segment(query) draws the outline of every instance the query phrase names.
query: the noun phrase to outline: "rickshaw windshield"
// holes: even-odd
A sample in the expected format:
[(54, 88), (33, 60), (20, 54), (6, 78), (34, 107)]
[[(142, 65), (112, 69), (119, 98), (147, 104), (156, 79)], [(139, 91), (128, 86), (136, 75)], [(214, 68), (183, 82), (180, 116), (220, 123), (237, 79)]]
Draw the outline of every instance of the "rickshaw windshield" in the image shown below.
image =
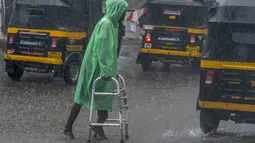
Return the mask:
[[(69, 19), (71, 18), (73, 13), (71, 8), (70, 7), (56, 6), (49, 6), (31, 7), (28, 5), (15, 4), (10, 21), (9, 26), (10, 27), (26, 28), (39, 29), (47, 29), (66, 30), (70, 30), (70, 29), (75, 22), (76, 21)], [(79, 25), (80, 24), (76, 25), (79, 26)]]

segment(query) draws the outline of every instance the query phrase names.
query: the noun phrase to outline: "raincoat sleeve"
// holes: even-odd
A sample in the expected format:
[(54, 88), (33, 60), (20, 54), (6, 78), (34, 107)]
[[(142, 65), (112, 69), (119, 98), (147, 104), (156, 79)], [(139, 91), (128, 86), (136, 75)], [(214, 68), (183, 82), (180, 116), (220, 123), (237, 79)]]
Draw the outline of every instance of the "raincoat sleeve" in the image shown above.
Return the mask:
[(117, 53), (116, 53), (117, 48), (116, 41), (114, 34), (111, 29), (112, 27), (110, 23), (106, 22), (105, 22), (99, 30), (100, 32), (97, 39), (98, 44), (97, 45), (97, 53), (99, 62), (100, 70), (101, 71), (100, 76), (107, 75), (114, 76), (115, 73), (116, 75), (115, 71), (114, 67), (115, 67), (117, 63), (116, 59)]

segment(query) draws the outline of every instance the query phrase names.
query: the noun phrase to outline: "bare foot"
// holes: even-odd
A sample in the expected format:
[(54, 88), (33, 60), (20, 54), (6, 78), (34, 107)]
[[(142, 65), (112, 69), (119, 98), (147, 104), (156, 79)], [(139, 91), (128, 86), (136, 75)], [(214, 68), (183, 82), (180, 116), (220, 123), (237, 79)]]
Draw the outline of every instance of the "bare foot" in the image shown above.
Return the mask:
[(92, 130), (99, 136), (98, 139), (100, 140), (104, 140), (108, 139), (106, 136), (102, 127), (93, 127)]
[(75, 139), (74, 135), (73, 135), (72, 131), (69, 131), (65, 129), (63, 132), (62, 132), (67, 139)]
[(102, 140), (107, 140), (108, 138), (109, 137), (103, 136), (101, 138), (101, 136), (97, 139)]

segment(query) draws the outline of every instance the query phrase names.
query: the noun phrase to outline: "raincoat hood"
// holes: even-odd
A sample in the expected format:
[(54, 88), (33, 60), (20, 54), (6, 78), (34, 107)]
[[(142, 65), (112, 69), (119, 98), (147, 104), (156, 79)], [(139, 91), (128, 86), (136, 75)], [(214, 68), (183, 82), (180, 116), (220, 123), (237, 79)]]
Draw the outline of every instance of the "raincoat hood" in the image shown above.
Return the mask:
[(128, 5), (126, 1), (124, 0), (107, 0), (106, 3), (106, 12), (105, 16), (112, 20), (113, 23), (118, 23), (118, 22), (121, 18), (128, 7)]

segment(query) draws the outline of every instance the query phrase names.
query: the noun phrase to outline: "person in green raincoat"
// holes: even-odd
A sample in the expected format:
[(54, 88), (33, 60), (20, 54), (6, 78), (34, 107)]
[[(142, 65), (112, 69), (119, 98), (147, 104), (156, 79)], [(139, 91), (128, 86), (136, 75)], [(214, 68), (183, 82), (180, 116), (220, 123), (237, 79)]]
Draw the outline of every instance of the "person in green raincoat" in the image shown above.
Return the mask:
[[(91, 97), (92, 85), (95, 79), (101, 76), (106, 77), (117, 77), (118, 45), (118, 30), (119, 24), (123, 21), (125, 17), (125, 13), (128, 7), (128, 3), (123, 0), (106, 0), (106, 13), (103, 18), (99, 21), (95, 27), (82, 62), (79, 78), (77, 85), (74, 101), (74, 104), (63, 132), (65, 136), (71, 139), (75, 138), (72, 131), (72, 127), (75, 120), (79, 113), (82, 106), (90, 110), (91, 101)], [(108, 112), (112, 111), (113, 98), (110, 96), (95, 96), (95, 100), (94, 104), (93, 109), (98, 111), (98, 123), (104, 123), (108, 117)], [(108, 92), (115, 89), (115, 84), (111, 81), (102, 81), (97, 84), (96, 91), (101, 92)], [(95, 127), (91, 129), (102, 139), (107, 139), (104, 132), (103, 127)]]

